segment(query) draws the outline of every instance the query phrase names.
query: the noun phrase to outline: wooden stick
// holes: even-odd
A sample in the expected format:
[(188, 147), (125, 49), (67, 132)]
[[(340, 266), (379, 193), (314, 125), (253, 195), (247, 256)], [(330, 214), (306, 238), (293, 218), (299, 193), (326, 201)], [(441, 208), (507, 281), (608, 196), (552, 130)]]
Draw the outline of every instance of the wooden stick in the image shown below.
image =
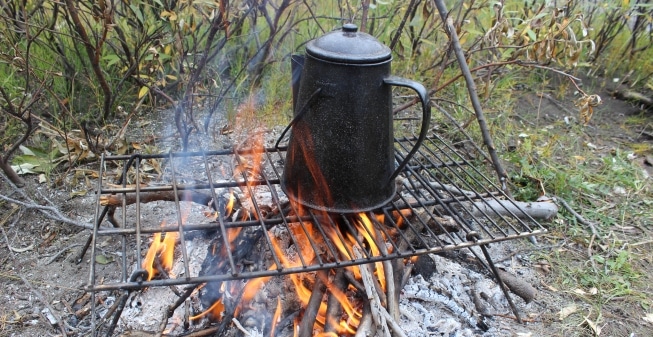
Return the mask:
[[(381, 312), (382, 307), (377, 293), (374, 289), (374, 283), (371, 271), (369, 269), (369, 265), (364, 264), (359, 266), (366, 291), (367, 299), (370, 301), (371, 315), (377, 327), (377, 331), (381, 337), (391, 337), (391, 335), (387, 325), (386, 319)], [(362, 258), (361, 248), (356, 245), (353, 248), (353, 254), (357, 260)]]
[(348, 286), (344, 268), (342, 268), (337, 270), (334, 278), (328, 287), (329, 291), (329, 294), (327, 302), (327, 311), (324, 329), (324, 333), (336, 333), (342, 314), (342, 306), (338, 298), (334, 294), (334, 292), (339, 292), (343, 293)]
[(388, 312), (385, 308), (381, 307), (381, 312), (389, 324), (393, 331), (393, 336), (398, 337), (407, 337), (407, 336), (396, 321)]
[(554, 200), (558, 202), (569, 212), (581, 223), (588, 226), (590, 229), (593, 235), (601, 239), (603, 238), (599, 235), (595, 225), (590, 221), (587, 220), (583, 217), (577, 212), (563, 199), (559, 197), (555, 196), (554, 195)]
[[(385, 302), (389, 312), (393, 318), (393, 319), (398, 320), (400, 316), (399, 307), (399, 294), (396, 290), (398, 285), (396, 282), (395, 271), (393, 267), (393, 262), (386, 260), (382, 262), (386, 284), (386, 300)], [(375, 234), (380, 252), (384, 255), (388, 255), (388, 251), (382, 236), (378, 228), (374, 227)]]
[(459, 210), (464, 209), (469, 212), (474, 216), (479, 217), (484, 215), (484, 213), (490, 216), (512, 216), (512, 213), (519, 218), (526, 218), (529, 216), (536, 219), (548, 220), (555, 216), (558, 212), (558, 208), (555, 203), (546, 201), (538, 202), (524, 202), (508, 200), (499, 200), (494, 199), (490, 200), (473, 202), (464, 202), (452, 205)]
[(374, 336), (376, 331), (373, 329), (372, 324), (373, 320), (372, 318), (370, 304), (366, 303), (363, 308), (362, 316), (358, 327), (356, 332), (355, 337), (367, 337)]
[(315, 281), (310, 298), (299, 326), (299, 337), (311, 337), (313, 334), (313, 328), (320, 306), (322, 302), (322, 298), (326, 289), (324, 281), (327, 278), (326, 271), (320, 271), (321, 275), (316, 275)]
[[(136, 203), (136, 193), (127, 193), (129, 194), (105, 195), (100, 196), (100, 206), (122, 206), (123, 198), (125, 201), (127, 206)], [(155, 201), (175, 201), (175, 191), (159, 191), (155, 192), (140, 192), (140, 203), (147, 203)], [(208, 205), (212, 200), (211, 196), (199, 192), (184, 190), (177, 191), (178, 200), (183, 201), (192, 201), (199, 204)]]
[(505, 183), (508, 179), (507, 173), (503, 167), (490, 134), (489, 128), (487, 124), (473, 78), (470, 70), (456, 30), (452, 19), (448, 17), (449, 13), (443, 0), (434, 0), (437, 9), (444, 25), (445, 31), (449, 38), (451, 45), (460, 67), (461, 72), (466, 82), (470, 100), (474, 109), (482, 136), (483, 142), (487, 149), (498, 178), (502, 183), (504, 192), (509, 196), (512, 196)]
[(365, 293), (365, 289), (363, 285), (356, 279), (354, 273), (349, 270), (345, 270), (345, 276), (348, 282), (352, 285), (361, 293)]

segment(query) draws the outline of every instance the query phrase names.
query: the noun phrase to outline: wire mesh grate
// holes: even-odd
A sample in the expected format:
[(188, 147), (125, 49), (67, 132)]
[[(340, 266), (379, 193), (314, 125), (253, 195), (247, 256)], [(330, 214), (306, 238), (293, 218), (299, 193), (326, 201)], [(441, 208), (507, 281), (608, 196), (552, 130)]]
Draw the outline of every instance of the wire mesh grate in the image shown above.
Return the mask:
[[(304, 209), (288, 202), (279, 185), (286, 149), (264, 149), (244, 148), (215, 151), (153, 155), (109, 156), (102, 158), (100, 176), (105, 178), (107, 166), (122, 168), (119, 185), (114, 185), (101, 178), (96, 207), (96, 226), (89, 242), (92, 254), (88, 290), (95, 292), (104, 290), (127, 289), (245, 279), (329, 269), (453, 250), (499, 241), (528, 237), (546, 232), (543, 227), (503, 193), (501, 187), (485, 174), (490, 160), (468, 139), (453, 143), (433, 134), (424, 143), (397, 180), (398, 192), (393, 200), (379, 209), (358, 214), (332, 214)], [(178, 237), (178, 257), (183, 263), (183, 272), (176, 276), (149, 280), (142, 264), (151, 237), (158, 234), (161, 239), (172, 233)], [(201, 273), (191, 270), (186, 244), (199, 234), (212, 236), (222, 257), (220, 267)], [(107, 250), (106, 244), (118, 249), (119, 275), (99, 277), (97, 257)], [(275, 232), (281, 229), (288, 234), (287, 240), (298, 249), (293, 261), (276, 250), (273, 244)], [(242, 261), (256, 243), (270, 262), (266, 268), (245, 268)], [(371, 238), (381, 249), (377, 251), (367, 250), (358, 258), (348, 249), (347, 240), (357, 240), (361, 247), (360, 236)], [(395, 141), (396, 159), (399, 163), (416, 141), (412, 138), (400, 138)], [(142, 212), (142, 204), (157, 201), (158, 211)], [(145, 181), (154, 166), (162, 168), (156, 178)], [(188, 213), (206, 212), (208, 216), (188, 217)], [(188, 203), (201, 206), (202, 210), (186, 207)], [(164, 216), (173, 220), (161, 223)], [(230, 203), (238, 205), (228, 210)]]

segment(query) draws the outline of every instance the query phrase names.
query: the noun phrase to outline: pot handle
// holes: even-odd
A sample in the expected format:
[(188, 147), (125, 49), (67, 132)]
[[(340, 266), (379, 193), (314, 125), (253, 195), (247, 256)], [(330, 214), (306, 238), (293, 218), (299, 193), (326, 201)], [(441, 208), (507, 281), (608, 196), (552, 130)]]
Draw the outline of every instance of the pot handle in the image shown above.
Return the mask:
[(317, 96), (321, 92), (321, 88), (317, 88), (310, 96), (307, 101), (282, 132), (278, 138), (275, 144), (275, 149), (279, 150), (279, 145), (281, 141), (292, 126), (298, 122), (308, 110), (308, 108), (312, 103)]
[(406, 156), (389, 179), (390, 183), (401, 172), (416, 152), (426, 137), (429, 127), (431, 115), (431, 108), (429, 102), (429, 97), (428, 92), (422, 84), (411, 80), (396, 76), (391, 76), (384, 79), (384, 84), (410, 88), (417, 92), (423, 108), (423, 115), (421, 129), (419, 136), (415, 145), (411, 151)]

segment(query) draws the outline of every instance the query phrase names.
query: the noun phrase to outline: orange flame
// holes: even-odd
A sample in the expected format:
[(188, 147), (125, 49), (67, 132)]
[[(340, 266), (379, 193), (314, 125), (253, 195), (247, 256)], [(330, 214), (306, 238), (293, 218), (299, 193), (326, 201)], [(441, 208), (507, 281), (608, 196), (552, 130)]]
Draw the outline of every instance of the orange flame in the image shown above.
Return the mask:
[[(142, 268), (148, 272), (148, 281), (152, 280), (159, 272), (155, 266), (155, 260), (158, 254), (160, 263), (163, 269), (170, 271), (174, 261), (174, 246), (178, 236), (178, 232), (167, 232), (162, 240), (162, 233), (155, 233), (153, 236), (153, 241), (149, 248), (145, 258), (142, 263)], [(164, 222), (162, 226), (166, 223)]]
[(229, 198), (227, 204), (225, 208), (225, 216), (229, 216), (232, 214), (236, 199), (235, 195), (234, 195), (233, 191), (229, 194)]
[(277, 306), (273, 318), (271, 326), (270, 337), (274, 337), (274, 333), (276, 329), (276, 326), (279, 322), (282, 311), (281, 304), (281, 300), (279, 296), (277, 298)]
[(210, 317), (221, 318), (224, 313), (225, 308), (223, 302), (222, 304), (222, 299), (219, 299), (213, 303), (208, 309), (197, 315), (189, 317), (190, 320), (196, 320), (205, 316), (209, 314), (212, 316)]
[[(376, 229), (373, 220), (382, 225), (387, 221), (395, 220), (397, 227), (403, 224), (403, 216), (410, 214), (403, 211), (393, 211), (388, 219), (382, 214), (372, 218), (361, 212), (353, 222), (356, 233), (338, 233), (339, 229), (324, 226), (320, 229), (325, 231), (329, 240), (334, 244), (341, 256), (352, 260), (351, 252), (356, 247), (374, 258), (389, 252), (393, 248), (384, 246), (388, 236), (394, 236), (395, 232), (390, 227), (383, 232)], [(331, 337), (355, 334), (361, 320), (363, 303), (355, 298), (348, 296), (349, 290), (336, 289), (327, 279), (323, 279), (328, 291), (341, 304), (343, 312), (342, 317), (328, 317), (339, 322), (330, 322), (337, 332), (323, 332), (327, 317), (327, 305), (324, 300), (320, 305), (313, 329), (319, 337)], [(259, 136), (248, 138), (248, 145), (237, 150), (237, 163), (233, 173), (240, 179), (245, 179), (242, 190), (247, 198), (254, 198), (248, 191), (255, 191), (254, 181), (259, 179), (264, 157), (262, 132)], [(301, 256), (306, 263), (313, 263), (318, 253), (313, 249), (313, 245), (326, 246), (322, 235), (312, 222), (299, 222), (288, 225), (288, 228), (295, 244), (296, 254)], [(286, 162), (294, 162), (293, 156), (302, 156), (322, 200), (313, 200), (317, 203), (327, 206), (332, 204), (330, 190), (319, 166), (310, 150), (313, 146), (311, 137), (307, 137), (305, 146), (300, 147), (293, 152), (288, 152)], [(294, 286), (297, 297), (303, 307), (308, 305), (316, 280), (314, 274), (300, 273), (292, 273), (289, 277)], [(273, 251), (283, 268), (292, 268), (303, 267), (302, 260), (286, 252), (280, 239), (271, 233), (269, 237)], [(249, 280), (242, 290), (242, 303), (249, 303), (271, 277), (264, 277)], [(379, 288), (384, 291), (388, 281), (385, 277), (383, 263), (375, 262), (374, 269)], [(273, 334), (282, 312), (281, 301), (278, 297), (271, 330)], [(227, 236), (232, 248), (241, 228), (227, 229)], [(226, 207), (226, 214), (231, 215), (234, 211), (235, 197), (231, 194)], [(356, 266), (347, 267), (357, 280), (362, 280), (360, 268)], [(241, 113), (255, 110), (252, 101), (240, 108)], [(220, 300), (210, 308), (221, 313), (225, 309)], [(259, 216), (254, 212), (248, 212), (243, 208), (243, 220)], [(290, 189), (296, 193), (295, 197), (301, 200), (303, 189), (295, 187)], [(300, 218), (306, 214), (302, 205), (294, 205)], [(294, 322), (293, 334), (297, 337), (299, 326), (299, 317)], [(331, 216), (326, 212), (322, 212), (321, 216), (326, 220)], [(306, 126), (299, 123), (293, 127), (298, 129)], [(202, 312), (197, 318), (207, 315)], [(236, 309), (235, 317), (242, 305)], [(269, 269), (276, 269), (274, 263)]]

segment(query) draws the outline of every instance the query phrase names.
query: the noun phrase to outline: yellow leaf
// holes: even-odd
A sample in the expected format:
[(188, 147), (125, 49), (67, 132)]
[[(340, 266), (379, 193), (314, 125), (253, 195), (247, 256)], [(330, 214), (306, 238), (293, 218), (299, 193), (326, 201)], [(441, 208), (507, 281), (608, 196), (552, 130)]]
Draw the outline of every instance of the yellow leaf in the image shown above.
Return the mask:
[(174, 81), (177, 80), (177, 77), (173, 75), (168, 75), (170, 74), (166, 75), (166, 79), (167, 78)]
[(170, 21), (174, 21), (177, 20), (177, 14), (174, 12), (172, 12), (164, 10), (161, 14), (161, 18), (166, 19), (164, 18), (168, 17)]
[(139, 99), (146, 95), (149, 91), (149, 88), (147, 86), (143, 86), (139, 91), (138, 96)]

